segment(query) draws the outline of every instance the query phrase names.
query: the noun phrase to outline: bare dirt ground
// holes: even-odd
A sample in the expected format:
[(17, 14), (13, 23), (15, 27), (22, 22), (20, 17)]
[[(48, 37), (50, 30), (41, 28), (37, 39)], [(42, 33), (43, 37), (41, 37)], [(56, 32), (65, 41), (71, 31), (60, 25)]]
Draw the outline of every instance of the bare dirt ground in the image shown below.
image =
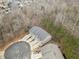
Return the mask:
[(6, 40), (8, 41), (4, 41), (6, 42), (1, 45), (0, 46), (0, 51), (4, 51), (2, 50), (6, 49), (7, 46), (11, 43), (15, 41), (17, 41), (23, 37), (25, 34), (26, 36), (26, 33), (22, 31), (22, 32), (19, 33), (19, 35), (17, 35), (13, 38), (10, 38)]
[[(10, 43), (20, 40), (22, 37), (26, 35), (27, 34), (23, 31), (22, 31), (18, 34), (20, 35), (17, 35), (13, 38), (7, 39), (7, 41), (4, 41), (6, 42), (1, 45), (0, 46), (0, 59), (4, 59), (4, 52), (6, 48), (10, 45)], [(11, 39), (11, 40), (10, 41), (10, 39)]]

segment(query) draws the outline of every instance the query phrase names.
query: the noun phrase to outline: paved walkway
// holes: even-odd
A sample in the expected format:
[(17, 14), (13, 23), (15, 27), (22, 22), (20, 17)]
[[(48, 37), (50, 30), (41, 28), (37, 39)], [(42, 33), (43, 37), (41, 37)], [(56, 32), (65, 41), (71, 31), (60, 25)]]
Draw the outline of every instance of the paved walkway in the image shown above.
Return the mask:
[(2, 51), (0, 51), (0, 59), (4, 59), (4, 52)]

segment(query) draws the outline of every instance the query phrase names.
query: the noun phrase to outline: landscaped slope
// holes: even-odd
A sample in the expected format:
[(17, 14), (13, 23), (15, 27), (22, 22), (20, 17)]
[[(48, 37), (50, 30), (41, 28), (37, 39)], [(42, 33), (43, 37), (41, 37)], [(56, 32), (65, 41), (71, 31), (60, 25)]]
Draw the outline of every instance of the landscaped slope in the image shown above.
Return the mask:
[(70, 34), (69, 31), (66, 30), (62, 25), (58, 26), (54, 25), (53, 20), (52, 22), (49, 18), (45, 18), (42, 22), (42, 27), (45, 29), (50, 33), (51, 33), (51, 34), (54, 39), (52, 41), (54, 40), (54, 43), (60, 44), (59, 45), (62, 51), (64, 56), (65, 56), (66, 59), (79, 59), (79, 38), (77, 38)]

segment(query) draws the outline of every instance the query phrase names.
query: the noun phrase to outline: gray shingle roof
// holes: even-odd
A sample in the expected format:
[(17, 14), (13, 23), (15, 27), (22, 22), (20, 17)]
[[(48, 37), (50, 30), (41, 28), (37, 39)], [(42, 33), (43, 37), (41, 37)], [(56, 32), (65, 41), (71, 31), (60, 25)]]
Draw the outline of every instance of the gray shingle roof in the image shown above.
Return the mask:
[(30, 59), (31, 57), (30, 45), (27, 43), (23, 41), (19, 42), (13, 44), (9, 47), (7, 48), (4, 55), (5, 59)]
[(48, 36), (52, 36), (50, 34), (41, 28), (36, 26), (35, 26), (31, 28), (29, 32), (30, 34), (35, 35), (38, 39), (38, 41), (42, 41), (48, 37)]

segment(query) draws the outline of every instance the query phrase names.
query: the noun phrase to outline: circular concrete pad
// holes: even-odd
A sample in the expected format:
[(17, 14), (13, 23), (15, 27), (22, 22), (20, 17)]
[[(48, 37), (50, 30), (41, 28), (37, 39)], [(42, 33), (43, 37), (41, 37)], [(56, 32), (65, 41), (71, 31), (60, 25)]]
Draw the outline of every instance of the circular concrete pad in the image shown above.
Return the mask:
[(13, 44), (5, 50), (4, 57), (6, 59), (31, 59), (31, 54), (30, 45), (27, 43), (23, 41), (21, 41)]

